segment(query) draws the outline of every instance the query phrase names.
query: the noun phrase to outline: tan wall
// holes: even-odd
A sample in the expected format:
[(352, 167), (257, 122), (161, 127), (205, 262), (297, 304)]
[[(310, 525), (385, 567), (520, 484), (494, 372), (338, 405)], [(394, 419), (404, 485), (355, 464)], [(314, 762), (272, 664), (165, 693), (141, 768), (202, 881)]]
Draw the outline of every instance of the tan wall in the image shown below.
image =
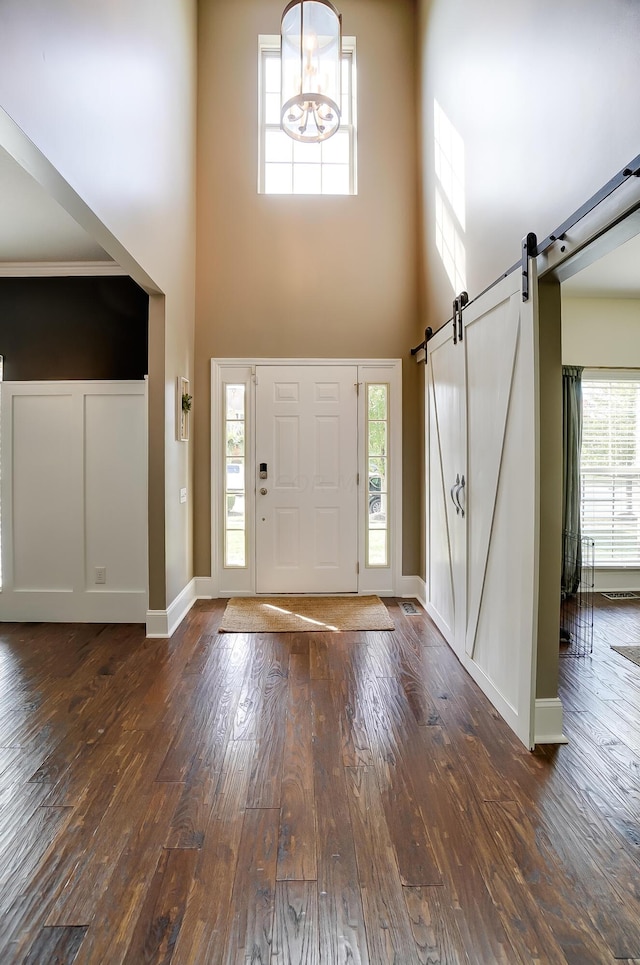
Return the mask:
[(416, 293), (417, 256), (415, 100), (413, 55), (415, 10), (411, 0), (344, 0), (340, 4), (345, 35), (357, 36), (358, 100), (358, 195), (354, 197), (290, 197), (257, 195), (257, 55), (259, 34), (278, 34), (283, 4), (274, 0), (205, 0), (200, 4), (196, 376), (196, 573), (210, 573), (210, 521), (209, 360), (213, 357), (404, 357), (404, 466), (405, 482), (404, 573), (418, 573), (419, 533), (416, 523), (419, 501), (417, 368), (408, 355), (418, 332)]
[(561, 302), (560, 285), (549, 278), (541, 281), (539, 288), (540, 343), (539, 347), (540, 447), (540, 548), (536, 698), (556, 697), (557, 693), (558, 673), (558, 630), (560, 622), (560, 595), (562, 548), (561, 542), (562, 520), (562, 382), (561, 359)]
[(563, 364), (591, 367), (618, 368), (640, 368), (640, 299), (626, 299), (586, 297), (574, 298), (562, 297), (562, 358)]
[[(192, 575), (191, 507), (179, 504), (178, 490), (189, 483), (191, 457), (189, 447), (175, 441), (175, 376), (192, 374), (194, 316), (196, 0), (114, 0), (108, 3), (78, 3), (73, 0), (6, 0), (0, 6), (0, 105), (33, 143), (33, 152), (25, 138), (23, 163), (34, 173), (40, 151), (69, 184), (69, 205), (75, 205), (73, 194), (87, 204), (87, 212), (75, 206), (72, 212), (102, 246), (142, 284), (152, 283), (166, 297), (152, 305), (150, 332), (151, 389), (150, 394), (151, 489), (151, 607), (162, 608), (175, 597)], [(162, 464), (167, 499), (163, 499), (156, 469)]]

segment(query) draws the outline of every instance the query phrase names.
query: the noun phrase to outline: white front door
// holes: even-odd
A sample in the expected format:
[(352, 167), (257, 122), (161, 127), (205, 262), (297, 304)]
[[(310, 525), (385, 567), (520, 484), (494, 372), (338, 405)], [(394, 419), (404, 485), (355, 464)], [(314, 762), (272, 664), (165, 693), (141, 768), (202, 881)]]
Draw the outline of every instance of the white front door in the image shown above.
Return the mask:
[(256, 592), (261, 593), (337, 593), (357, 591), (358, 523), (357, 366), (322, 365), (256, 365), (256, 432), (255, 436), (256, 506)]

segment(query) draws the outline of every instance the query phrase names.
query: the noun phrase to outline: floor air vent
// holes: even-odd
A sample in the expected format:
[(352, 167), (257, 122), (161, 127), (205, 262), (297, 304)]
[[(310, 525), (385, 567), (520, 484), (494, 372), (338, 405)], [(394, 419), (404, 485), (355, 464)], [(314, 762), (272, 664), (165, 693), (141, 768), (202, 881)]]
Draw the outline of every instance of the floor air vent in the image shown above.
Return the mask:
[(602, 594), (606, 598), (610, 600), (627, 600), (640, 599), (640, 595), (634, 592), (607, 592)]
[(416, 615), (420, 612), (416, 606), (416, 605), (411, 602), (407, 601), (403, 601), (399, 603), (399, 605), (402, 611), (407, 615)]

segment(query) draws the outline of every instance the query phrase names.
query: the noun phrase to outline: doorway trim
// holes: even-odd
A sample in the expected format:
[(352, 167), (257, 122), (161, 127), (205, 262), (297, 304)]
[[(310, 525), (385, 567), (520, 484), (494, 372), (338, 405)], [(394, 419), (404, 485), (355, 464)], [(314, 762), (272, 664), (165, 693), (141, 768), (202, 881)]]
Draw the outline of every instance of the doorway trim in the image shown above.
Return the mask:
[(362, 493), (369, 488), (361, 482), (368, 478), (364, 435), (365, 393), (360, 391), (358, 397), (358, 467), (361, 481), (358, 515), (358, 594), (375, 593), (385, 596), (393, 596), (401, 592), (402, 552), (402, 359), (265, 358), (213, 358), (211, 362), (211, 597), (256, 596), (255, 541), (255, 486), (248, 486), (245, 498), (247, 534), (246, 567), (225, 568), (224, 563), (223, 479), (222, 462), (224, 447), (222, 397), (224, 384), (245, 382), (246, 390), (246, 479), (256, 480), (255, 451), (255, 379), (257, 366), (290, 366), (294, 368), (323, 365), (340, 366), (358, 366), (358, 382), (387, 382), (390, 390), (390, 421), (389, 466), (390, 489), (389, 506), (390, 535), (388, 567), (365, 567), (365, 517)]

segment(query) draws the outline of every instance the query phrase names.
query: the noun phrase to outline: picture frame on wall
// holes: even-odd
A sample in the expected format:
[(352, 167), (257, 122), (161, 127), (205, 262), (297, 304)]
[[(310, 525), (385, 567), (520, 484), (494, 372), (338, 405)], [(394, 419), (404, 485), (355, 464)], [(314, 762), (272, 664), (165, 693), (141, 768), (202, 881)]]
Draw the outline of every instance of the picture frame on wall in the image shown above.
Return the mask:
[(183, 377), (178, 377), (177, 382), (176, 414), (177, 436), (178, 441), (189, 441), (191, 409), (192, 403), (192, 396), (190, 392), (190, 383), (188, 379)]

